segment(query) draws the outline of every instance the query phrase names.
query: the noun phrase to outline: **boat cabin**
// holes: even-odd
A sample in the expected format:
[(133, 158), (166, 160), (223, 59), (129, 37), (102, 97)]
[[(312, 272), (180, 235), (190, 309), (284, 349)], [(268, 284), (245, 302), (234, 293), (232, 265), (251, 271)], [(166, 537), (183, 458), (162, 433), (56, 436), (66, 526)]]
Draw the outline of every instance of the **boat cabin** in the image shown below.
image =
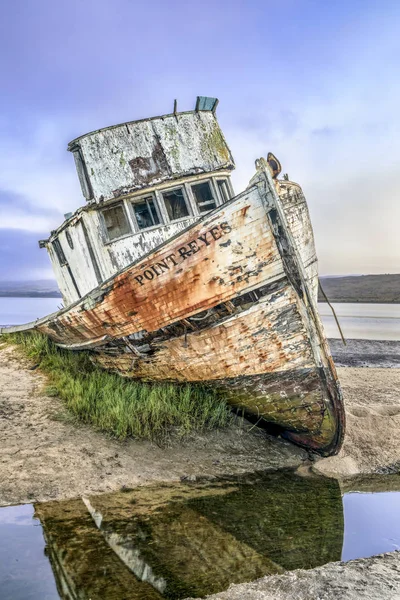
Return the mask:
[(99, 285), (179, 232), (207, 213), (234, 196), (230, 175), (235, 166), (233, 159), (216, 118), (215, 111), (218, 102), (215, 98), (198, 97), (195, 110), (130, 122), (98, 130), (76, 138), (68, 146), (74, 157), (78, 175), (86, 205), (65, 216), (65, 220), (57, 230), (51, 232), (50, 238), (38, 243), (48, 251), (65, 306), (70, 305)]

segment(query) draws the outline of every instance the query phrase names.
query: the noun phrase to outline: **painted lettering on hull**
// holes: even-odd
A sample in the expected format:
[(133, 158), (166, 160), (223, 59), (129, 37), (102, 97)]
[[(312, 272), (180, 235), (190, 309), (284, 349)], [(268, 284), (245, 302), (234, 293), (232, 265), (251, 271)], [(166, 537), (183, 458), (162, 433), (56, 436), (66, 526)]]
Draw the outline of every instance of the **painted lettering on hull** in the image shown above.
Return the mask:
[(177, 251), (170, 254), (163, 259), (148, 266), (139, 274), (133, 277), (140, 286), (144, 286), (146, 281), (150, 281), (183, 263), (186, 259), (202, 250), (232, 231), (232, 227), (226, 222), (222, 222), (221, 224), (214, 226), (203, 234), (192, 240), (183, 246), (177, 249)]

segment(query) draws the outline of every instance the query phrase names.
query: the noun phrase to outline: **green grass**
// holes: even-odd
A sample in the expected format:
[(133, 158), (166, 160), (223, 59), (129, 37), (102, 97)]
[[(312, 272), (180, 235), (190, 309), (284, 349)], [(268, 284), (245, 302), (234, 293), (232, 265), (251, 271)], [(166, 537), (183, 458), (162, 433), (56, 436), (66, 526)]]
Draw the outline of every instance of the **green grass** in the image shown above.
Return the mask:
[(170, 437), (172, 433), (183, 436), (192, 432), (220, 428), (228, 425), (231, 419), (230, 412), (225, 402), (209, 387), (189, 384), (147, 383), (127, 379), (100, 369), (91, 362), (89, 352), (73, 352), (60, 349), (45, 336), (37, 332), (9, 334), (4, 337), (5, 341), (18, 345), (29, 358), (34, 360), (48, 376), (48, 395), (61, 397), (70, 413), (83, 422), (91, 424), (103, 431), (108, 432), (121, 439), (131, 436), (154, 440), (161, 443)]

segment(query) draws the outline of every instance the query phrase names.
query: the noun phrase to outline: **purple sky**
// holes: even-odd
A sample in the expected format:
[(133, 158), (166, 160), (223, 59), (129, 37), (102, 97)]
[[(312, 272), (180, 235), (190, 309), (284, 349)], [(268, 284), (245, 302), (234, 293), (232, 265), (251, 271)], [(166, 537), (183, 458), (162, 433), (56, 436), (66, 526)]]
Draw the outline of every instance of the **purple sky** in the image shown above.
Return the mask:
[(218, 118), (238, 164), (233, 180), (237, 192), (241, 191), (252, 174), (255, 159), (272, 149), (292, 179), (301, 183), (309, 201), (322, 274), (400, 272), (398, 171), (400, 159), (400, 3), (394, 1), (344, 0), (330, 2), (299, 0), (264, 1), (142, 2), (123, 0), (70, 0), (61, 3), (48, 0), (2, 0), (0, 20), (0, 280), (52, 277), (45, 250), (38, 250), (36, 240), (44, 237), (62, 221), (63, 214), (83, 204), (72, 155), (66, 151), (66, 143), (80, 134), (115, 123), (171, 112), (176, 97), (180, 111), (194, 108), (196, 95), (219, 96)]

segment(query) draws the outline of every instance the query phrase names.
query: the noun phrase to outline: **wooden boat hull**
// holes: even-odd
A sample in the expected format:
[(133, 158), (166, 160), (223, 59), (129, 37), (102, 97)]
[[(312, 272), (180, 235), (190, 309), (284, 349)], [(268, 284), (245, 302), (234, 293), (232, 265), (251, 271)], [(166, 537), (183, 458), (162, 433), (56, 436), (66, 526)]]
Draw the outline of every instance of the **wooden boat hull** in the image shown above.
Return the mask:
[(324, 454), (336, 453), (341, 445), (344, 429), (344, 415), (341, 391), (316, 307), (317, 273), (314, 242), (306, 204), (302, 194), (289, 189), (278, 194), (268, 168), (261, 161), (257, 174), (246, 191), (209, 214), (135, 263), (70, 307), (32, 325), (60, 345), (72, 349), (92, 348), (94, 362), (127, 377), (158, 381), (205, 382), (214, 387), (233, 405), (256, 417), (280, 426), (288, 439)]

